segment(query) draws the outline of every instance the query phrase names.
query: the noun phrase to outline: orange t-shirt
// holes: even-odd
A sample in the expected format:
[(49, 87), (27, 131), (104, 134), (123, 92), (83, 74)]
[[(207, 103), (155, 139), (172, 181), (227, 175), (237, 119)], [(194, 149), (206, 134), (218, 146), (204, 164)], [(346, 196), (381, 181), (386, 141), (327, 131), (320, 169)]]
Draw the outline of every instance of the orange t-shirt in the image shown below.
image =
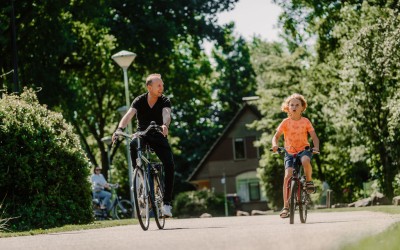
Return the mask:
[(308, 139), (308, 133), (315, 131), (310, 121), (304, 117), (299, 120), (294, 120), (290, 118), (284, 119), (278, 127), (277, 131), (284, 134), (284, 145), (286, 150), (291, 154), (295, 154), (303, 150), (306, 146), (310, 146)]

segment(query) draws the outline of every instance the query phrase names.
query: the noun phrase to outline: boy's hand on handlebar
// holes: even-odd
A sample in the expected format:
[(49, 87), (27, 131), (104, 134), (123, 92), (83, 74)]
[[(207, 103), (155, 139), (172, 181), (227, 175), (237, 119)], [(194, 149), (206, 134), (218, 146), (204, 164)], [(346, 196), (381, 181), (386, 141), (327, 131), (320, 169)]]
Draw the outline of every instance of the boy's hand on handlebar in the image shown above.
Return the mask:
[(275, 153), (276, 153), (279, 147), (277, 146), (272, 146), (271, 151)]
[(312, 153), (315, 154), (319, 154), (320, 153), (319, 148), (315, 148), (315, 147), (311, 149), (313, 150)]

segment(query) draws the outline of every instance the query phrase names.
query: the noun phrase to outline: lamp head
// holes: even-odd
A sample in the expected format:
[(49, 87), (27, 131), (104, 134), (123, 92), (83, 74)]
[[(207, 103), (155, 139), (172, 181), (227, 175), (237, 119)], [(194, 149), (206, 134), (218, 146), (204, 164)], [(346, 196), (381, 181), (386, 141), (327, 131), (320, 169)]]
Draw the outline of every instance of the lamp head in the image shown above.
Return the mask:
[(115, 54), (111, 57), (121, 68), (126, 69), (128, 68), (133, 61), (135, 59), (136, 55), (135, 53), (123, 50)]

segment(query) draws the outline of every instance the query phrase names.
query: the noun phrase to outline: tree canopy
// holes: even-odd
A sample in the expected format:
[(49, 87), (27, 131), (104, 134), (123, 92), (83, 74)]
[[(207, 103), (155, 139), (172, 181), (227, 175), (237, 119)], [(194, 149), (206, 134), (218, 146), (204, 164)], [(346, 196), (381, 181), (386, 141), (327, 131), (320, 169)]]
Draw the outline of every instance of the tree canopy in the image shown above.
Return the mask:
[[(398, 133), (395, 132), (398, 127), (398, 80), (398, 57), (400, 49), (398, 45), (398, 12), (399, 6), (392, 1), (295, 1), (275, 1), (285, 10), (280, 19), (287, 45), (273, 50), (277, 45), (260, 42), (255, 43), (251, 54), (254, 68), (257, 75), (258, 93), (261, 97), (259, 107), (265, 118), (252, 125), (266, 132), (258, 143), (266, 147), (270, 147), (271, 139), (278, 122), (283, 114), (279, 110), (279, 106), (285, 97), (296, 91), (305, 95), (309, 105), (304, 115), (311, 120), (321, 141), (321, 155), (313, 160), (314, 178), (327, 181), (335, 192), (336, 202), (349, 202), (356, 198), (364, 197), (369, 191), (364, 189), (364, 183), (374, 180), (379, 183), (380, 191), (390, 198), (395, 194), (393, 187), (398, 187), (399, 166), (398, 161), (400, 147)], [(259, 173), (265, 184), (267, 194), (273, 197), (274, 205), (281, 206), (282, 198), (272, 193), (282, 184), (278, 181), (274, 181), (274, 177), (282, 174), (276, 165), (283, 164), (270, 156), (268, 152), (261, 159)], [(305, 42), (311, 38), (316, 40), (316, 47), (310, 48)]]

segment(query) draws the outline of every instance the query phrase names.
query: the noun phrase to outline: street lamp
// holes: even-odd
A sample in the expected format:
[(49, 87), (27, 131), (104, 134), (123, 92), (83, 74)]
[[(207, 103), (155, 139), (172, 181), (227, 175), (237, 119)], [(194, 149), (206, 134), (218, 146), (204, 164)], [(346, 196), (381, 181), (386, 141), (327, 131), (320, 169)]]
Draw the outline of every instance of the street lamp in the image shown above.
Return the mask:
[(112, 137), (109, 136), (105, 137), (104, 137), (100, 140), (107, 145), (107, 159), (108, 163), (109, 177), (109, 183), (112, 183), (112, 177), (111, 166), (110, 151), (112, 143)]
[[(126, 101), (126, 105), (127, 109), (130, 106), (129, 93), (128, 83), (127, 70), (131, 63), (132, 63), (136, 56), (136, 54), (128, 51), (123, 50), (115, 54), (111, 57), (123, 70), (124, 75), (125, 93)], [(129, 179), (130, 195), (130, 199), (132, 203), (134, 202), (133, 195), (133, 183), (132, 179), (133, 171), (131, 159), (130, 154), (129, 143), (130, 143), (128, 138), (126, 138), (127, 159), (128, 163)], [(132, 129), (131, 122), (129, 122), (127, 128), (126, 127), (127, 131), (128, 134), (132, 134)]]

